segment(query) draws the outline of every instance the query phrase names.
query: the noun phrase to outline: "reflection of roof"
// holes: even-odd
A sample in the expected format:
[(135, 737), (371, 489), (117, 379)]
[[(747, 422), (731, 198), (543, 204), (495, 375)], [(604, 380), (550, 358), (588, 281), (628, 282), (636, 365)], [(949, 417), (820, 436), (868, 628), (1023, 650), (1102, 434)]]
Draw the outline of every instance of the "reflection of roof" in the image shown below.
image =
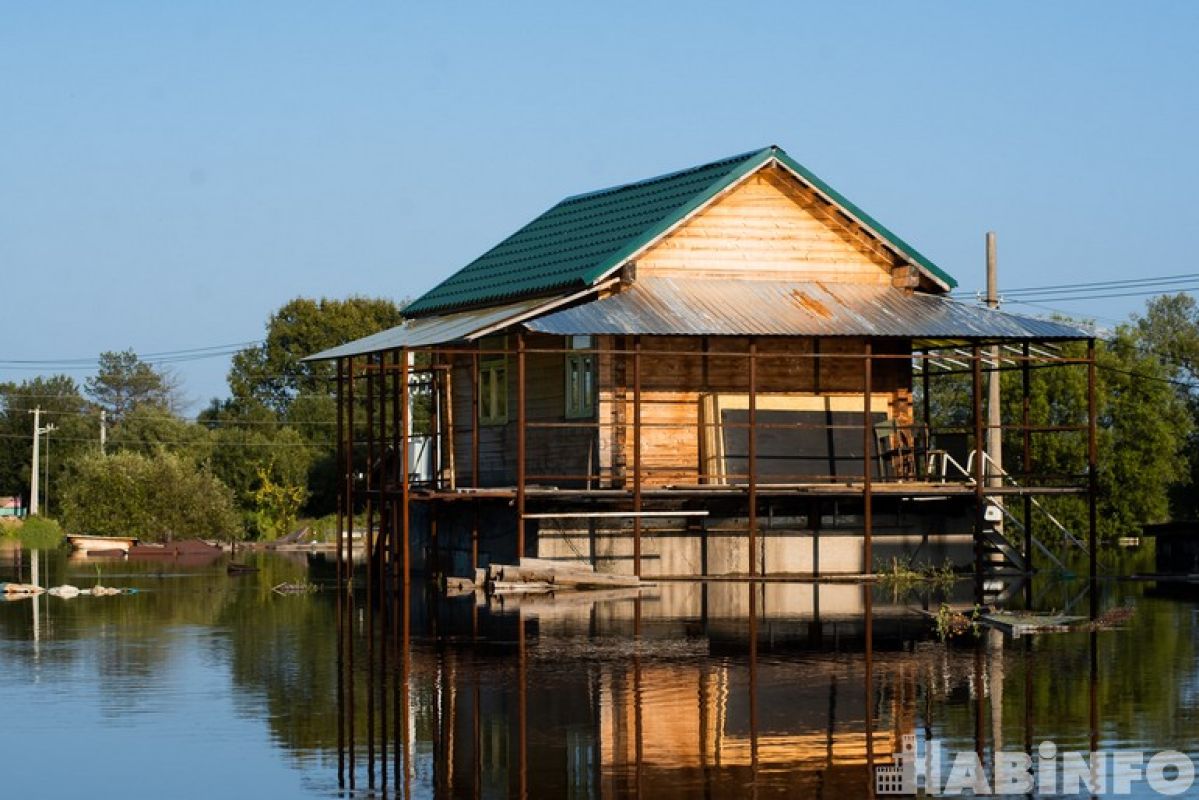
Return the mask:
[(766, 165), (775, 162), (826, 199), (904, 261), (947, 290), (957, 285), (953, 278), (789, 156), (783, 149), (772, 146), (666, 175), (564, 199), (406, 307), (403, 312), (411, 318), (468, 307), (507, 302), (522, 297), (590, 287), (736, 183)]
[(611, 334), (677, 335), (858, 336), (933, 339), (1081, 339), (1092, 334), (1070, 325), (1010, 314), (936, 295), (907, 292), (883, 285), (745, 280), (691, 280), (649, 276), (636, 280), (628, 290), (596, 301), (549, 313), (526, 323), (532, 331), (558, 335)]

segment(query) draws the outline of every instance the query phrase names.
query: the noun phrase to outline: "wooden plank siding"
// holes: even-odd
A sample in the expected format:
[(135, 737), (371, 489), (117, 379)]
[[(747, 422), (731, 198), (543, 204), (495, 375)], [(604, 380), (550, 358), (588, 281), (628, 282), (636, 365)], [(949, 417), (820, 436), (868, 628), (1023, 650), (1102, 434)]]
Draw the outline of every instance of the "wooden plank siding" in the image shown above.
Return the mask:
[[(704, 396), (710, 393), (735, 394), (748, 392), (747, 337), (642, 337), (642, 449), (643, 479), (646, 486), (701, 482)], [(632, 460), (632, 391), (626, 384), (632, 374), (631, 355), (603, 353), (598, 358), (598, 418), (606, 425), (528, 429), (526, 443), (526, 466), (529, 484), (581, 487), (586, 481), (562, 476), (597, 474), (594, 486), (628, 486)], [(757, 384), (760, 395), (860, 397), (863, 378), (862, 339), (759, 338)], [(516, 355), (509, 355), (508, 423), (479, 426), (480, 487), (511, 486), (516, 482)], [(585, 423), (565, 416), (565, 354), (530, 352), (526, 356), (528, 422)], [(454, 434), (454, 464), (458, 487), (471, 486), (471, 363), (469, 355), (451, 356)], [(912, 421), (910, 360), (879, 358), (872, 367), (873, 394), (888, 397), (888, 415), (906, 424)], [(527, 349), (563, 349), (567, 342), (557, 337), (529, 335)], [(875, 340), (876, 354), (909, 354), (908, 341)], [(596, 345), (602, 350), (632, 347), (619, 337), (599, 337)], [(818, 349), (820, 358), (809, 357)]]
[(821, 281), (893, 284), (899, 276), (906, 277), (909, 272), (898, 257), (846, 216), (776, 166), (758, 172), (637, 258), (636, 269), (638, 275), (682, 276), (691, 279), (724, 278)]
[[(586, 475), (590, 459), (592, 471), (597, 460), (595, 429), (581, 426), (570, 428), (529, 428), (526, 440), (526, 471), (529, 483), (577, 487), (585, 484), (585, 480), (544, 479), (539, 476)], [(478, 426), (480, 487), (511, 486), (516, 482), (517, 402), (515, 337), (508, 337), (508, 420), (506, 424)], [(527, 420), (531, 423), (582, 423), (587, 421), (565, 417), (565, 353), (528, 352), (526, 356), (527, 387)], [(471, 359), (469, 355), (456, 355), (451, 358), (452, 367), (453, 417), (455, 421), (454, 458), (458, 487), (471, 486), (472, 425), (478, 425), (472, 418), (471, 385)], [(563, 349), (567, 343), (560, 337), (526, 335), (526, 349)], [(482, 344), (503, 348), (503, 337), (492, 337)], [(503, 352), (499, 349), (488, 353), (484, 359)]]
[[(735, 394), (748, 392), (748, 337), (712, 337), (707, 341), (708, 359), (702, 357), (705, 343), (702, 337), (643, 337), (641, 436), (644, 485), (651, 486), (701, 482), (702, 398), (709, 393)], [(758, 344), (757, 394), (764, 395), (818, 396), (861, 398), (863, 380), (863, 339), (760, 338)], [(632, 463), (631, 428), (622, 444), (619, 436), (623, 420), (632, 421), (631, 398), (613, 379), (620, 360), (629, 361), (630, 356), (603, 356), (600, 361), (599, 404), (600, 416), (613, 424), (600, 433), (600, 450), (606, 466), (623, 451), (624, 465)], [(911, 384), (912, 376), (910, 360), (880, 358), (874, 362), (872, 372), (873, 394), (888, 396), (888, 415), (907, 425), (912, 422)], [(874, 340), (875, 354), (910, 354), (910, 343), (897, 340)], [(613, 469), (613, 484), (620, 485), (624, 471)], [(810, 357), (818, 346), (821, 357)], [(769, 430), (760, 430), (758, 436), (769, 436)], [(835, 358), (837, 352), (853, 357)], [(667, 350), (671, 355), (654, 355)]]

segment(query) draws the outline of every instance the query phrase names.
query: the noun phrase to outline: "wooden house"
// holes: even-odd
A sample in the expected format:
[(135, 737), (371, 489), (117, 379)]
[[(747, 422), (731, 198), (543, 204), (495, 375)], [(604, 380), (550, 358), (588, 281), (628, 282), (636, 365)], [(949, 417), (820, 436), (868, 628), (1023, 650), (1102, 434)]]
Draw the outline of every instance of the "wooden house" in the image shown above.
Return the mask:
[[(985, 436), (979, 379), (1006, 364), (1018, 370), (1039, 358), (1058, 363), (1053, 344), (1091, 335), (1071, 326), (1005, 313), (950, 298), (955, 279), (777, 147), (768, 147), (681, 171), (564, 199), (406, 307), (406, 324), (313, 356), (338, 362), (344, 508), (367, 509), (369, 520), (406, 554), (413, 540), (453, 570), (519, 555), (583, 559), (602, 569), (662, 574), (871, 572), (880, 517), (904, 547), (926, 546), (954, 515), (965, 518), (958, 540), (977, 553), (985, 507), (998, 495), (1087, 490), (1089, 485), (1048, 487), (987, 474), (980, 446)], [(929, 381), (937, 366), (973, 374), (972, 427), (938, 439), (929, 428)], [(940, 501), (939, 522), (906, 522), (902, 501)], [(410, 413), (414, 396), (428, 403), (430, 424), (414, 430)], [(420, 556), (404, 556), (406, 571)]]

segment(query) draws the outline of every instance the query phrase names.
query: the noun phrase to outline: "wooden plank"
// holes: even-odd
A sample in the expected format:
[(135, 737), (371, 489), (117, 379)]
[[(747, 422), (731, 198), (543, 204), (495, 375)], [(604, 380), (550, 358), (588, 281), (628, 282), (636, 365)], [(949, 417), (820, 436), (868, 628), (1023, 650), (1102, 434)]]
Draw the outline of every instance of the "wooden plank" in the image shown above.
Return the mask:
[(690, 278), (717, 278), (731, 275), (866, 283), (891, 285), (891, 268), (900, 262), (877, 239), (783, 171), (770, 168), (750, 178), (638, 257), (638, 274), (685, 275)]

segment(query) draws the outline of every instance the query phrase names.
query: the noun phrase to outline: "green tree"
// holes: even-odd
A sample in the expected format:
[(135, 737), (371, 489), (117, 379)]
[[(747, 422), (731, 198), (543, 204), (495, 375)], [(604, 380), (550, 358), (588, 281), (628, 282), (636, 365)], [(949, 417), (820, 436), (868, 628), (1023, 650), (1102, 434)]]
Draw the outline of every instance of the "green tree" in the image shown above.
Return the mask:
[(403, 320), (399, 306), (391, 300), (361, 297), (351, 297), (344, 300), (297, 298), (287, 303), (270, 317), (267, 324), (267, 336), (261, 345), (243, 350), (235, 355), (229, 375), (230, 390), (237, 405), (255, 402), (270, 408), (281, 417), (285, 417), (297, 397), (304, 395), (332, 395), (336, 368), (329, 362), (308, 363), (301, 360), (323, 350), (399, 325)]
[(300, 510), (306, 498), (306, 491), (304, 486), (274, 481), (269, 467), (259, 467), (258, 472), (258, 488), (254, 491), (255, 514), (258, 531), (263, 539), (272, 540), (288, 534), (296, 522)]
[(166, 410), (154, 405), (136, 405), (127, 412), (121, 423), (114, 428), (108, 440), (108, 451), (127, 450), (147, 455), (163, 450), (169, 451), (196, 463), (209, 463), (213, 451), (212, 434), (207, 427), (178, 417)]
[(98, 453), (87, 454), (75, 461), (62, 500), (62, 519), (68, 531), (115, 535), (135, 535), (150, 542), (175, 538), (239, 539), (243, 529), (235, 509), (232, 492), (207, 470), (170, 452), (160, 451), (149, 455), (126, 451), (105, 456)]
[(41, 466), (43, 470), (49, 469), (48, 480), (43, 483), (44, 499), (49, 500), (51, 509), (55, 508), (58, 492), (67, 465), (82, 453), (99, 447), (99, 411), (86, 401), (74, 379), (64, 375), (34, 377), (19, 383), (0, 383), (0, 496), (20, 495), (28, 501), (32, 456), (33, 408), (42, 408), (42, 425), (53, 424), (56, 429), (42, 440), (44, 458)]
[(86, 380), (86, 392), (99, 406), (107, 410), (113, 423), (118, 425), (132, 409), (140, 405), (151, 405), (161, 410), (173, 411), (178, 406), (178, 384), (174, 376), (143, 361), (131, 349), (121, 352), (103, 352), (99, 358), (97, 374)]
[(1174, 294), (1154, 298), (1148, 302), (1145, 314), (1135, 319), (1140, 338), (1138, 348), (1144, 356), (1160, 363), (1166, 376), (1175, 381), (1175, 391), (1184, 399), (1193, 422), (1187, 448), (1188, 478), (1174, 486), (1171, 492), (1171, 512), (1174, 519), (1199, 519), (1199, 305), (1189, 294)]

